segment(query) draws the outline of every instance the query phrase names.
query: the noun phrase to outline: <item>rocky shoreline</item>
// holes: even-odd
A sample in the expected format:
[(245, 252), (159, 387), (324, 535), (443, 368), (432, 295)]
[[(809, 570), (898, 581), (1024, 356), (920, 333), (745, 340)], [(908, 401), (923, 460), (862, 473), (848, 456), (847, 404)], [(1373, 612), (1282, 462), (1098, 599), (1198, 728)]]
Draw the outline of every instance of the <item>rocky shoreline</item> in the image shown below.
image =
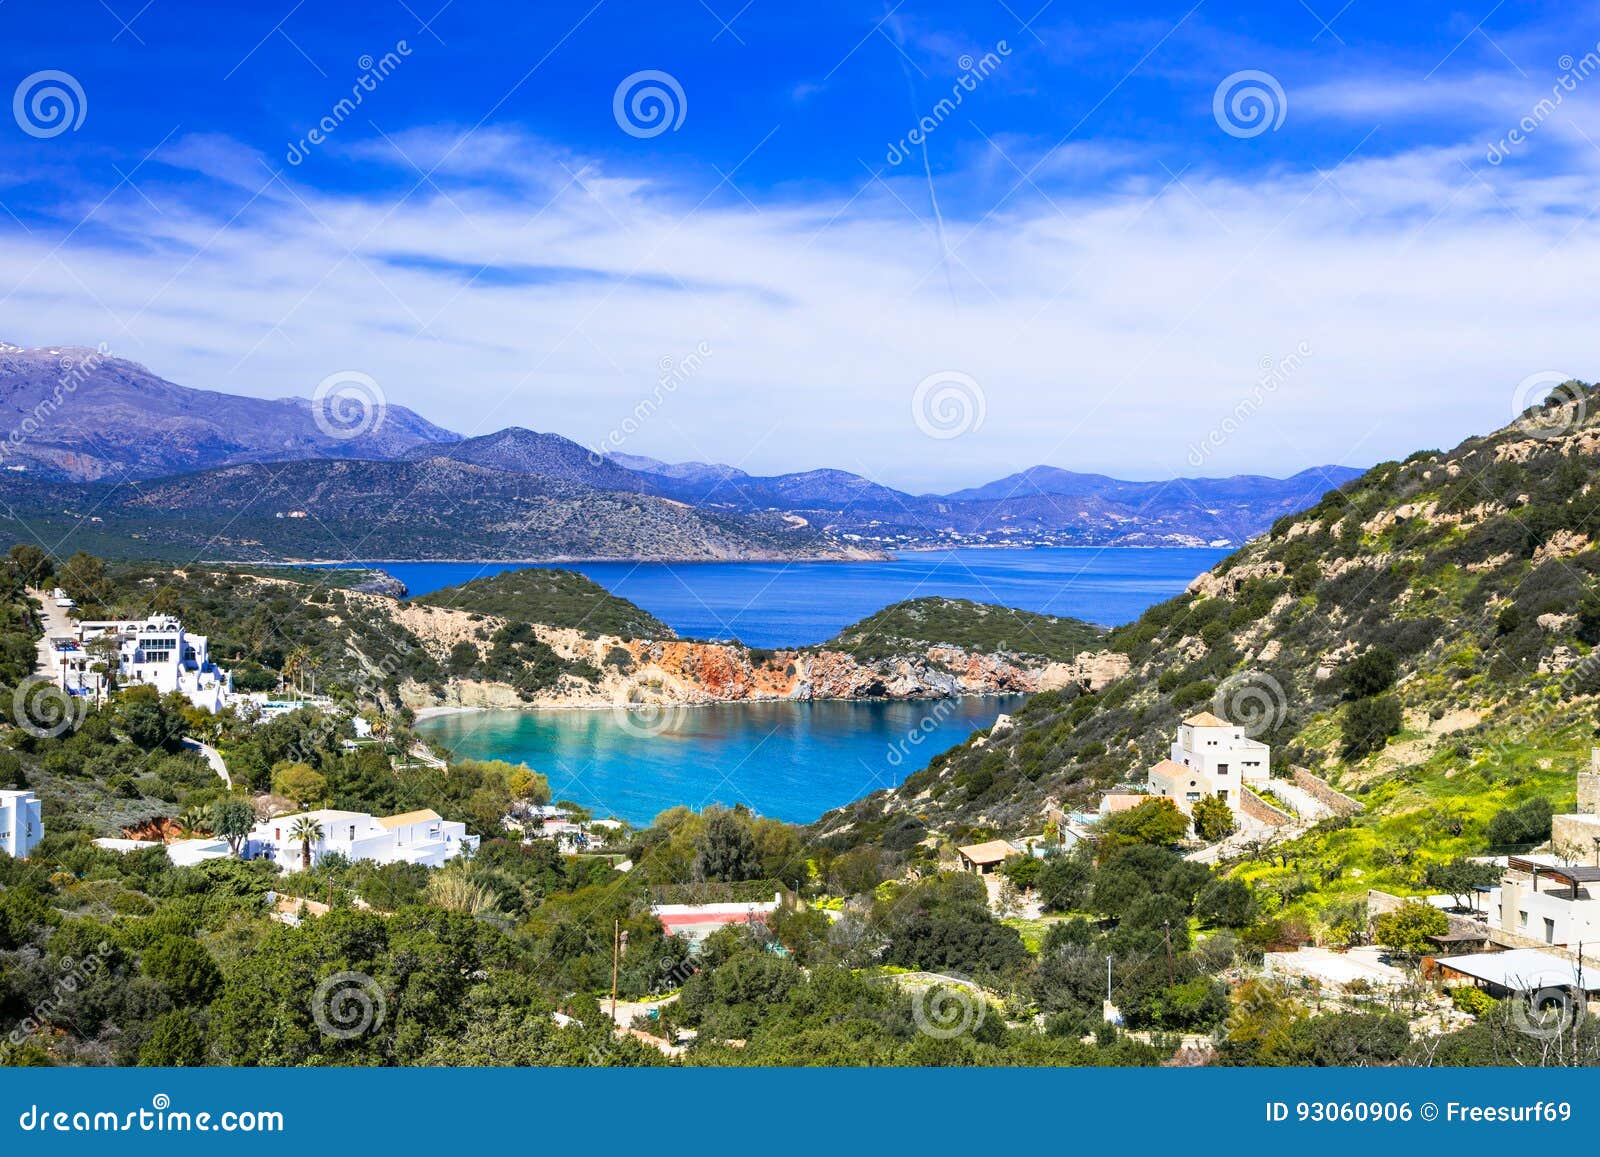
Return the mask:
[[(629, 639), (536, 625), (537, 636), (564, 660), (599, 671), (597, 680), (567, 675), (556, 685), (525, 699), (508, 683), (452, 678), (437, 686), (408, 680), (400, 689), (400, 701), (414, 711), (436, 714), (451, 708), (637, 707), (767, 701), (932, 699), (964, 696), (1038, 692), (1078, 685), (1094, 691), (1127, 672), (1126, 656), (1111, 652), (1084, 653), (1071, 662), (1031, 661), (1023, 656), (979, 654), (938, 644), (918, 653), (867, 662), (841, 651), (815, 648), (754, 651), (736, 643)], [(428, 605), (383, 600), (389, 612), (441, 662), (458, 642), (480, 643), (504, 621)]]

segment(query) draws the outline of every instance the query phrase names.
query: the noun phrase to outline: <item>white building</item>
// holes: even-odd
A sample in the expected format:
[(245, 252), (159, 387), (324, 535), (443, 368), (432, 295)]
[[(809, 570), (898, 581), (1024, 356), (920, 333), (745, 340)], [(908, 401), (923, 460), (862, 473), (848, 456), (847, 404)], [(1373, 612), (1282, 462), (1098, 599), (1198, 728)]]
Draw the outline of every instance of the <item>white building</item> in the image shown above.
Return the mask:
[(1270, 746), (1246, 735), (1244, 729), (1205, 711), (1183, 720), (1168, 758), (1150, 769), (1148, 781), (1151, 794), (1171, 799), (1186, 815), (1203, 796), (1222, 798), (1232, 810), (1240, 807), (1242, 787), (1265, 785), (1270, 779)]
[(1600, 748), (1592, 752), (1590, 766), (1577, 773), (1577, 812), (1553, 817), (1551, 851), (1508, 856), (1496, 902), (1489, 905), (1488, 921), (1511, 942), (1534, 942), (1575, 952), (1585, 946), (1591, 953), (1600, 942), (1600, 813)]
[(0, 851), (16, 859), (25, 859), (43, 837), (44, 831), (40, 801), (31, 790), (0, 790)]
[(1549, 855), (1510, 856), (1500, 889), (1498, 909), (1489, 913), (1503, 932), (1548, 945), (1576, 949), (1579, 945), (1600, 946), (1600, 868), (1566, 864)]
[(226, 841), (218, 838), (197, 837), (164, 843), (159, 841), (118, 838), (100, 838), (93, 841), (94, 845), (103, 849), (124, 854), (156, 847), (164, 847), (168, 859), (177, 867), (193, 866), (208, 860), (227, 858), (232, 853)]
[(105, 689), (105, 676), (97, 668), (111, 659), (93, 641), (108, 638), (115, 650), (116, 675), (121, 685), (151, 685), (163, 694), (179, 692), (197, 707), (215, 713), (225, 707), (232, 692), (231, 675), (210, 661), (207, 636), (187, 633), (178, 619), (168, 615), (153, 615), (143, 620), (86, 621), (79, 623), (73, 635), (51, 638), (49, 649), (55, 682), (73, 694), (101, 694)]
[(386, 863), (402, 862), (438, 867), (466, 851), (475, 851), (481, 839), (468, 834), (463, 823), (442, 820), (436, 812), (426, 809), (386, 817), (329, 809), (280, 816), (261, 822), (250, 832), (244, 852), (246, 859), (270, 858), (286, 870), (299, 871), (303, 865), (303, 842), (292, 834), (299, 820), (306, 817), (315, 823), (322, 833), (310, 843), (312, 864), (328, 853), (338, 853), (349, 859)]

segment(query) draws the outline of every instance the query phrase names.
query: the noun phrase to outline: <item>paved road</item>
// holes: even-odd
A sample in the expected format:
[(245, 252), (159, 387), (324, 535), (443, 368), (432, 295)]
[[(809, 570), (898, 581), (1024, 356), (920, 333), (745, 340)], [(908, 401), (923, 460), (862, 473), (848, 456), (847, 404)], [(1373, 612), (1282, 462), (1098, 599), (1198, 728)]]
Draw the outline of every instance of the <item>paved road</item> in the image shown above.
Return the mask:
[(28, 587), (27, 593), (42, 605), (43, 634), (36, 644), (36, 672), (43, 674), (49, 674), (49, 660), (48, 639), (73, 633), (73, 626), (66, 610), (56, 607), (53, 599), (48, 592)]
[(234, 787), (224, 761), (219, 751), (213, 747), (193, 737), (184, 737), (182, 743), (186, 746), (201, 753), (206, 759), (211, 768), (221, 777), (230, 790)]

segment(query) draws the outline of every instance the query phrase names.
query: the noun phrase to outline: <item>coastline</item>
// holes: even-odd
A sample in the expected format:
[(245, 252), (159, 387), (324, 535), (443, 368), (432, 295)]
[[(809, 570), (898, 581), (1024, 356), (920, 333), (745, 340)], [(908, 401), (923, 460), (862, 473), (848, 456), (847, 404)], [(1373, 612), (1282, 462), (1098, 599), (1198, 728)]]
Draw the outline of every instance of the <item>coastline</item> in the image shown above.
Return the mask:
[(719, 559), (628, 556), (624, 555), (554, 556), (527, 558), (369, 558), (361, 560), (288, 557), (275, 560), (245, 559), (202, 559), (203, 565), (305, 567), (352, 569), (398, 565), (561, 566), (596, 563), (643, 564), (667, 564), (675, 566), (720, 565), (743, 563), (768, 564), (776, 562), (805, 563), (855, 563), (892, 561), (901, 556), (959, 551), (1044, 550), (1104, 551), (1109, 549), (1151, 551), (1204, 550), (1234, 551), (1240, 548), (1238, 544), (1220, 547), (1205, 543), (1093, 543), (1048, 545), (996, 543), (967, 543), (959, 544), (917, 544), (881, 548), (877, 553), (867, 552), (854, 556), (828, 555), (753, 555)]
[(438, 705), (419, 708), (413, 711), (414, 722), (421, 723), (437, 718), (463, 714), (468, 714), (487, 711), (495, 709), (485, 706)]
[(257, 559), (200, 559), (202, 565), (306, 567), (358, 569), (388, 565), (420, 565), (443, 564), (457, 565), (548, 566), (554, 567), (595, 563), (640, 564), (666, 564), (675, 566), (720, 565), (743, 563), (856, 563), (893, 561), (894, 555), (886, 551), (877, 553), (867, 552), (851, 555), (800, 555), (766, 554), (719, 558), (646, 557), (622, 555), (572, 556), (551, 556), (532, 558), (403, 558), (350, 560), (346, 559), (288, 558), (269, 561)]
[(989, 690), (954, 694), (897, 697), (877, 696), (822, 696), (802, 698), (786, 697), (753, 698), (683, 702), (617, 703), (592, 702), (586, 703), (522, 703), (511, 705), (448, 705), (417, 708), (413, 710), (414, 721), (418, 724), (456, 715), (495, 712), (533, 713), (623, 711), (673, 711), (757, 705), (819, 703), (930, 703), (1008, 697), (1032, 697), (1037, 691)]

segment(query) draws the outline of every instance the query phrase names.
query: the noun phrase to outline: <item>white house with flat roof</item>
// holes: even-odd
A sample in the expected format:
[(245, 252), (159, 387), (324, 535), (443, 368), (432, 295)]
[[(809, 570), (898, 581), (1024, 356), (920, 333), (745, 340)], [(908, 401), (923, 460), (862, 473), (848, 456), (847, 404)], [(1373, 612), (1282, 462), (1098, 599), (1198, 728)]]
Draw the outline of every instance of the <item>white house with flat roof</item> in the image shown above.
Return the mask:
[(1550, 855), (1510, 856), (1501, 882), (1498, 911), (1490, 910), (1503, 932), (1548, 945), (1575, 949), (1581, 944), (1600, 945), (1600, 867), (1567, 864)]
[(1185, 719), (1180, 726), (1169, 757), (1150, 769), (1148, 779), (1150, 794), (1170, 798), (1186, 815), (1202, 797), (1213, 796), (1224, 800), (1234, 811), (1240, 807), (1242, 788), (1264, 785), (1270, 780), (1270, 746), (1248, 736), (1243, 728), (1206, 711)]
[(467, 834), (464, 823), (446, 821), (429, 808), (381, 818), (350, 811), (323, 809), (277, 817), (258, 823), (247, 839), (245, 858), (270, 858), (286, 870), (297, 871), (303, 867), (303, 842), (292, 834), (301, 818), (311, 819), (323, 833), (310, 844), (313, 865), (328, 853), (338, 853), (351, 860), (364, 860), (380, 863), (413, 863), (435, 868), (464, 853), (476, 851), (481, 838)]
[[(142, 620), (81, 621), (73, 634), (51, 638), (48, 645), (53, 681), (72, 694), (101, 694), (107, 682), (102, 666), (114, 661), (120, 685), (153, 685), (161, 694), (180, 692), (195, 706), (216, 714), (226, 705), (233, 689), (231, 675), (214, 664), (209, 657), (207, 637), (186, 632), (178, 619), (169, 615), (154, 615)], [(108, 640), (104, 647), (94, 646), (95, 640)]]
[(164, 843), (160, 841), (120, 838), (101, 838), (93, 840), (94, 845), (106, 850), (125, 854), (150, 848), (163, 847), (168, 858), (175, 866), (188, 867), (209, 860), (226, 858), (232, 854), (226, 840), (212, 837), (196, 837)]
[(44, 831), (40, 801), (31, 790), (0, 790), (0, 851), (18, 859), (26, 858), (43, 837)]
[(1580, 946), (1600, 946), (1600, 813), (1600, 748), (1592, 752), (1590, 765), (1576, 774), (1577, 812), (1554, 817), (1550, 851), (1509, 856), (1502, 877), (1497, 906), (1489, 910), (1490, 923), (1510, 936), (1576, 952)]

